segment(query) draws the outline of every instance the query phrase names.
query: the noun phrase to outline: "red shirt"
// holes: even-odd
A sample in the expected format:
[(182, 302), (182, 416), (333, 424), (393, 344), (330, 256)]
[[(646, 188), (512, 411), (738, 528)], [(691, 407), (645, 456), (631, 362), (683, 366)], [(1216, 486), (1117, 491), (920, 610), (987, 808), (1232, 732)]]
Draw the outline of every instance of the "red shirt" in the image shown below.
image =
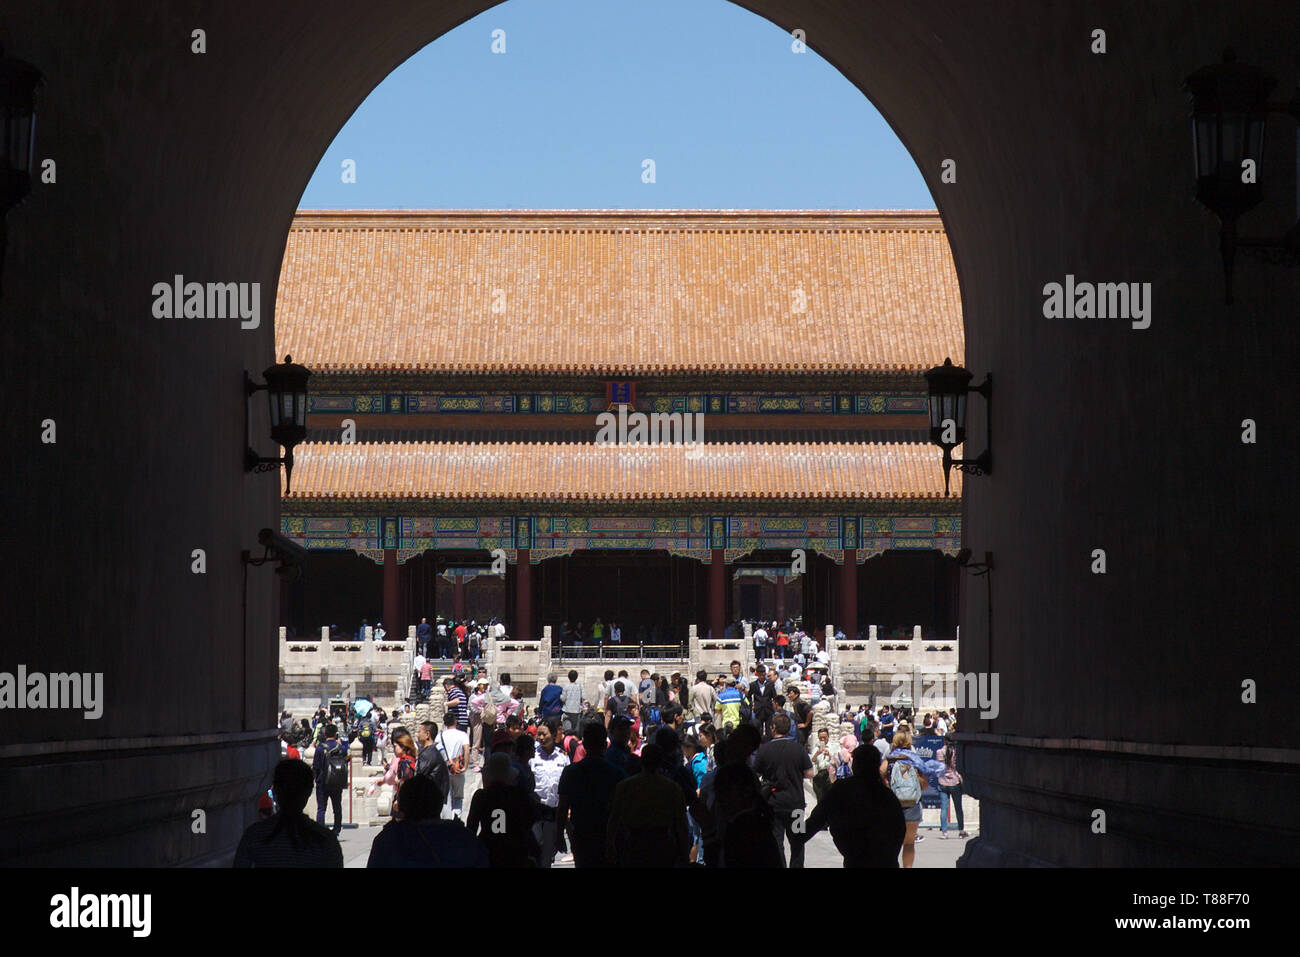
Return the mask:
[(463, 644), (464, 643), (467, 630), (466, 626), (462, 625), (458, 625), (455, 630), (456, 637), (458, 642)]

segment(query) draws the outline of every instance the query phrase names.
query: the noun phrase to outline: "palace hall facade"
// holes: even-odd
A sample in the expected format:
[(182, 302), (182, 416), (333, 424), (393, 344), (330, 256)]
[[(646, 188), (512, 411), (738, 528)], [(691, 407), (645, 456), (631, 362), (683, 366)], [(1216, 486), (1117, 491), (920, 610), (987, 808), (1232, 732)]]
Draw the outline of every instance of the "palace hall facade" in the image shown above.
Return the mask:
[[(801, 618), (805, 626), (841, 628), (850, 638), (876, 624), (884, 637), (920, 625), (929, 637), (952, 637), (956, 628), (961, 475), (946, 497), (939, 451), (929, 444), (924, 370), (965, 356), (960, 297), (947, 237), (935, 212), (677, 211), (299, 212), (287, 239), (276, 308), (276, 351), (311, 369), (307, 442), (295, 450), (290, 490), (282, 495), (282, 532), (310, 551), (302, 581), (285, 590), (280, 623), (305, 635), (335, 623), (346, 636), (365, 618), (398, 636), (422, 617), (503, 619), (512, 638), (539, 638), (543, 627), (619, 621), (625, 642), (678, 645), (694, 623), (703, 637), (740, 618)], [(703, 425), (695, 444), (602, 445), (598, 415), (662, 414)]]

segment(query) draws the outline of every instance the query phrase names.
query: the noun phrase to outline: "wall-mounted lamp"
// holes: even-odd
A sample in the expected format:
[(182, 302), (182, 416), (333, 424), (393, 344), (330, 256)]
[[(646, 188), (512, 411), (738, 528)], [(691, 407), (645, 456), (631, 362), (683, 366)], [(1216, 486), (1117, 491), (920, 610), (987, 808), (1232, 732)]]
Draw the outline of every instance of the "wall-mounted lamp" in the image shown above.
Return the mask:
[[(313, 374), (305, 367), (292, 363), (292, 356), (286, 355), (284, 363), (271, 366), (262, 373), (266, 381), (264, 385), (255, 384), (245, 371), (246, 413), (246, 439), (245, 472), (277, 471), (280, 464), (285, 465), (285, 489), (289, 491), (293, 461), (293, 448), (307, 437), (305, 419), (308, 389), (307, 380)], [(281, 458), (260, 456), (251, 446), (251, 395), (264, 390), (268, 392), (272, 438), (286, 451)]]
[(245, 550), (241, 555), (244, 565), (260, 566), (272, 561), (276, 563), (276, 574), (288, 580), (295, 581), (302, 577), (302, 567), (308, 555), (306, 549), (270, 528), (262, 528), (258, 535), (258, 541), (264, 550), (262, 556), (257, 559), (251, 558), (251, 551)]
[(4, 50), (0, 45), (0, 275), (2, 275), (7, 236), (5, 221), (8, 212), (22, 201), (31, 191), (31, 176), (34, 159), (35, 91), (43, 77), (36, 68), (21, 60), (4, 56)]
[(985, 557), (983, 562), (971, 562), (972, 552), (970, 548), (963, 548), (958, 551), (955, 559), (958, 566), (978, 577), (986, 575), (994, 569), (993, 554), (990, 550), (984, 553)]
[(1196, 198), (1220, 219), (1220, 250), (1225, 276), (1225, 303), (1232, 304), (1234, 254), (1239, 247), (1256, 258), (1276, 264), (1300, 264), (1300, 219), (1281, 239), (1239, 238), (1235, 229), (1238, 218), (1262, 201), (1262, 172), (1263, 144), (1267, 113), (1283, 112), (1300, 121), (1300, 92), (1288, 103), (1269, 103), (1268, 98), (1277, 80), (1258, 68), (1238, 63), (1231, 49), (1226, 51), (1222, 63), (1204, 66), (1186, 78), (1185, 87), (1192, 104), (1192, 129), (1197, 182)]
[[(950, 472), (953, 467), (969, 475), (991, 475), (991, 374), (977, 387), (969, 386), (973, 375), (964, 368), (953, 365), (948, 357), (944, 364), (925, 373), (927, 383), (930, 420), (930, 441), (942, 449), (945, 484), (945, 496), (949, 495)], [(952, 450), (964, 442), (967, 410), (967, 395), (972, 392), (982, 395), (986, 402), (988, 448), (974, 459), (952, 459)]]

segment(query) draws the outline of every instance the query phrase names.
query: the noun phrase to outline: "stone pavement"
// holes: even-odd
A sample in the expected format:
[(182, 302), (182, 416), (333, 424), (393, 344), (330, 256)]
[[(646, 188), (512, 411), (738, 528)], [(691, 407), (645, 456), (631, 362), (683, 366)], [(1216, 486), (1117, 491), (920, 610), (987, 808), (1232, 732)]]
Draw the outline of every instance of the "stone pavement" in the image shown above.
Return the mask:
[[(922, 827), (920, 833), (925, 839), (917, 844), (914, 867), (919, 868), (952, 868), (963, 851), (967, 841), (978, 835), (978, 802), (966, 795), (963, 802), (968, 838), (964, 840), (956, 838), (956, 831), (950, 831), (948, 839), (941, 839), (939, 827)], [(346, 867), (365, 868), (371, 844), (380, 827), (367, 825), (353, 826), (345, 825), (340, 837)], [(806, 850), (806, 866), (810, 868), (842, 868), (842, 858), (828, 833), (823, 832), (815, 836), (809, 843)], [(465, 807), (467, 812), (471, 798), (479, 783), (479, 774), (471, 771), (466, 790)], [(938, 810), (927, 810), (922, 824), (937, 820)], [(809, 809), (815, 804), (810, 781), (806, 789)], [(348, 809), (345, 795), (343, 811), (346, 822)], [(332, 812), (327, 811), (326, 824), (332, 823)], [(314, 797), (307, 808), (308, 812), (314, 811)], [(570, 862), (555, 867), (573, 867)]]

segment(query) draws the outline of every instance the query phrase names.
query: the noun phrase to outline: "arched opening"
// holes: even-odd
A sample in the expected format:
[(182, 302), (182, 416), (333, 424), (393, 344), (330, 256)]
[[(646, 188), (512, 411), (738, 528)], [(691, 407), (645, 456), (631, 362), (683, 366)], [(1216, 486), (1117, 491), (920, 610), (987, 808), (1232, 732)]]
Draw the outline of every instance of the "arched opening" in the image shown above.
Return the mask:
[[(986, 860), (1115, 865), (1279, 861), (1278, 830), (1251, 817), (1259, 803), (1285, 805), (1295, 762), (1295, 724), (1266, 702), (1294, 700), (1296, 676), (1275, 669), (1284, 651), (1275, 622), (1290, 617), (1286, 554), (1288, 445), (1242, 446), (1238, 426), (1251, 410), (1262, 434), (1287, 432), (1277, 404), (1258, 402), (1259, 383), (1280, 380), (1295, 345), (1295, 273), (1254, 267), (1241, 278), (1235, 312), (1224, 312), (1211, 221), (1191, 202), (1181, 78), (1232, 42), (1286, 82), (1293, 80), (1294, 4), (1252, 20), (1229, 8), (1197, 11), (1110, 10), (1107, 30), (1132, 42), (1102, 57), (1088, 50), (1092, 13), (1019, 1), (994, 20), (984, 10), (843, 0), (816, 5), (756, 0), (745, 7), (807, 38), (894, 123), (936, 195), (961, 278), (970, 367), (999, 375), (998, 476), (966, 488), (965, 543), (997, 557), (991, 589), (998, 613), (992, 637), (979, 590), (963, 613), (963, 670), (1002, 672), (1003, 710), (966, 748), (986, 813)], [(10, 461), (11, 536), (28, 550), (5, 579), (15, 660), (48, 661), (60, 635), (86, 635), (77, 660), (46, 665), (106, 673), (106, 709), (99, 725), (62, 712), (25, 724), (5, 713), (5, 760), (23, 764), (23, 775), (0, 775), (6, 846), (30, 861), (183, 862), (226, 854), (276, 754), (262, 729), (273, 712), (274, 648), (254, 645), (232, 654), (232, 636), (271, 630), (275, 604), (269, 576), (250, 576), (247, 622), (241, 621), (241, 554), (278, 515), (276, 489), (243, 473), (243, 370), (265, 368), (274, 348), (268, 305), (256, 330), (205, 322), (150, 322), (146, 291), (174, 274), (275, 286), (296, 201), (332, 136), (373, 87), (415, 51), (489, 5), (378, 0), (361, 8), (319, 8), (304, 1), (206, 13), (211, 46), (201, 69), (177, 69), (178, 41), (194, 27), (177, 11), (128, 24), (110, 7), (83, 10), (75, 25), (38, 6), (0, 11), (7, 49), (40, 66), (49, 83), (40, 150), (79, 157), (84, 176), (68, 177), (9, 214), (3, 315), (43, 320), (0, 323), (1, 351), (39, 387), (14, 396), (11, 422), (61, 420), (58, 446), (27, 447)], [(1042, 286), (1070, 275), (1156, 282), (1157, 315), (1149, 332), (1042, 319)], [(69, 761), (101, 761), (104, 739), (123, 744), (95, 796), (60, 788)], [(1199, 794), (1220, 794), (1224, 775), (1250, 784), (1255, 800), (1201, 806)], [(187, 784), (153, 768), (158, 748), (183, 748)], [(1280, 222), (1294, 214), (1290, 188), (1278, 186), (1259, 212)], [(1243, 708), (1241, 681), (1268, 674), (1277, 692)], [(1117, 807), (1106, 842), (1088, 832), (1090, 810)], [(1267, 160), (1276, 168), (1294, 163), (1287, 137), (1270, 137)], [(200, 804), (210, 809), (208, 835), (190, 834), (184, 814)], [(1104, 578), (1087, 570), (1092, 549), (1106, 548), (1112, 571)], [(1190, 427), (1186, 396), (1217, 397)], [(30, 826), (39, 819), (77, 820), (76, 832)], [(194, 548), (210, 556), (204, 579), (189, 570)], [(957, 183), (938, 181), (944, 158), (957, 160)], [(1206, 559), (1222, 553), (1255, 557), (1225, 564)], [(1105, 675), (1104, 691), (1076, 677)]]

